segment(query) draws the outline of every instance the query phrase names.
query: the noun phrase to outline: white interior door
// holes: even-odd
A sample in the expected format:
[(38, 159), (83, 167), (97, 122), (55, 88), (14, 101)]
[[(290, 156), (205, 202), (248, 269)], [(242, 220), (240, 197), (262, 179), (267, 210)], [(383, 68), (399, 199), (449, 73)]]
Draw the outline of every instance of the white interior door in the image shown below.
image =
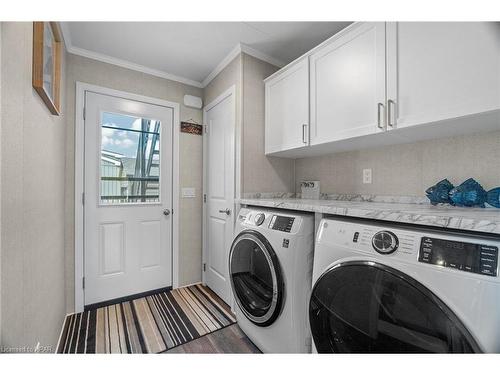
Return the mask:
[(84, 299), (86, 305), (128, 296), (172, 285), (172, 220), (170, 212), (172, 205), (173, 109), (165, 107), (86, 91), (85, 148), (84, 261), (85, 282)]
[(204, 166), (205, 176), (204, 181), (206, 201), (204, 209), (204, 282), (226, 302), (230, 304), (231, 287), (228, 277), (228, 256), (233, 236), (234, 223), (235, 171), (235, 113), (234, 90), (230, 90), (205, 108), (204, 113), (204, 121), (207, 130), (204, 136)]

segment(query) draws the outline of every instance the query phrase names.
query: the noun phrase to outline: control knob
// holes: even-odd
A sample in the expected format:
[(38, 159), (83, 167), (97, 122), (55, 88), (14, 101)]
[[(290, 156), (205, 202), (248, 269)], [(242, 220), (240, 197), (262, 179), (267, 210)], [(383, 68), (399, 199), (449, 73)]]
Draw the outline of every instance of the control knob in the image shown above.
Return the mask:
[(389, 231), (379, 231), (373, 236), (372, 241), (372, 245), (375, 250), (379, 253), (385, 255), (390, 254), (397, 250), (399, 243), (397, 236), (393, 233)]
[(259, 213), (255, 216), (254, 221), (254, 222), (256, 226), (260, 226), (264, 221), (265, 220), (265, 216), (264, 213)]

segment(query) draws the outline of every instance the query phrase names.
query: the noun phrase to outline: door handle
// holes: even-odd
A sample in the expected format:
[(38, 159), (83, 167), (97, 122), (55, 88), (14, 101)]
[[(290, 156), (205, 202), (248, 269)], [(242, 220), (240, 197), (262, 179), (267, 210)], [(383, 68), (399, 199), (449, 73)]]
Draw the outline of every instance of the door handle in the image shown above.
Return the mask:
[(395, 109), (395, 102), (391, 99), (389, 99), (387, 103), (388, 108), (387, 111), (388, 111), (387, 118), (387, 124), (392, 128), (394, 127), (394, 123), (392, 122), (391, 121), (394, 115), (394, 113), (393, 109)]
[(378, 103), (377, 106), (377, 124), (378, 128), (383, 130), (384, 128), (381, 117), (381, 108), (384, 109), (384, 104), (382, 103)]
[(170, 215), (171, 211), (168, 209), (164, 209), (163, 211), (163, 215), (168, 216)]
[(306, 130), (307, 128), (307, 124), (302, 124), (302, 140), (304, 144), (307, 144), (308, 143), (307, 138)]
[(224, 210), (219, 210), (219, 213), (224, 213), (229, 216), (231, 214), (231, 210), (228, 208)]

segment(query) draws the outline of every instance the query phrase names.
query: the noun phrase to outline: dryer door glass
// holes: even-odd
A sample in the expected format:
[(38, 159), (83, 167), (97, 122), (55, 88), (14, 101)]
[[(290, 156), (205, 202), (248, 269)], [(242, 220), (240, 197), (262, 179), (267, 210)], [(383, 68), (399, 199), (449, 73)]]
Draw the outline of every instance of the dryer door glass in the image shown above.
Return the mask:
[(412, 278), (390, 267), (370, 262), (348, 262), (332, 268), (320, 277), (313, 289), (309, 309), (310, 326), (317, 351), (321, 353), (409, 353), (413, 352), (418, 353), (464, 353), (480, 351), (470, 334), (451, 310), (429, 290)]
[(231, 248), (229, 265), (232, 288), (237, 304), (248, 319), (260, 326), (268, 326), (276, 319), (280, 312), (283, 293), (283, 285), (279, 263), (276, 255), (269, 243), (260, 233), (252, 231), (243, 231), (235, 239)]

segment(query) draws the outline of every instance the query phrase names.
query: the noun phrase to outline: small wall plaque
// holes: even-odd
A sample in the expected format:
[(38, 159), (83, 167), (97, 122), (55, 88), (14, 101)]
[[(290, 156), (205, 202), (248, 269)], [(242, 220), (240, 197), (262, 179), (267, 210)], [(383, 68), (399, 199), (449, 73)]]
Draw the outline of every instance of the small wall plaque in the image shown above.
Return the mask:
[(188, 122), (181, 122), (181, 126), (180, 130), (181, 132), (186, 133), (198, 135), (202, 135), (203, 127), (202, 125), (194, 123)]

